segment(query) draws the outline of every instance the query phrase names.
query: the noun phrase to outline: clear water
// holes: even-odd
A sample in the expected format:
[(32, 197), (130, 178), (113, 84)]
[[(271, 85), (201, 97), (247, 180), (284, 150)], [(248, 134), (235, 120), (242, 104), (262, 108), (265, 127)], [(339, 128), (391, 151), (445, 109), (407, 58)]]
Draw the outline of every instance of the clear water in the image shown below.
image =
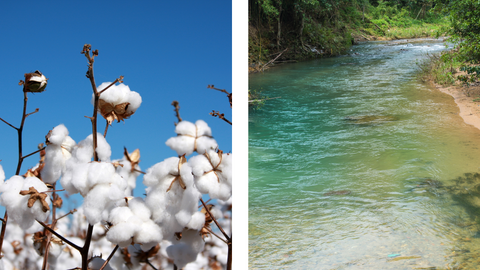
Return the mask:
[(250, 111), (249, 120), (249, 268), (255, 269), (480, 269), (480, 260), (477, 255), (480, 250), (480, 210), (480, 200), (477, 195), (480, 177), (464, 173), (478, 173), (480, 164), (480, 131), (464, 123), (452, 98), (417, 80), (415, 76), (418, 71), (415, 63), (430, 53), (446, 50), (444, 44), (438, 41), (419, 40), (406, 42), (372, 42), (352, 47), (351, 55), (285, 65), (249, 77), (249, 89), (261, 90), (268, 96), (281, 98), (268, 101), (261, 110)]

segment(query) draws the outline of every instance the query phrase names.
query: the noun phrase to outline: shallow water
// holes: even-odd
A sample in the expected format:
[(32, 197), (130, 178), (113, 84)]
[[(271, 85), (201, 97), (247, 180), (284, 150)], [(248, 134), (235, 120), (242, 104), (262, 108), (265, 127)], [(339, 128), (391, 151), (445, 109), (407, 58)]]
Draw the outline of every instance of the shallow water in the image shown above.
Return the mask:
[(463, 174), (479, 172), (480, 157), (477, 153), (480, 142), (480, 131), (464, 123), (452, 98), (417, 80), (415, 76), (418, 71), (415, 63), (430, 53), (445, 50), (444, 44), (438, 41), (424, 40), (412, 42), (371, 42), (352, 47), (351, 55), (286, 65), (249, 76), (249, 89), (261, 90), (268, 96), (281, 98), (268, 101), (261, 110), (250, 111), (249, 122), (249, 269), (291, 268), (296, 269), (416, 269), (480, 268), (480, 260), (476, 257), (480, 249), (480, 227), (476, 218), (480, 203), (476, 187), (480, 185), (480, 176)]

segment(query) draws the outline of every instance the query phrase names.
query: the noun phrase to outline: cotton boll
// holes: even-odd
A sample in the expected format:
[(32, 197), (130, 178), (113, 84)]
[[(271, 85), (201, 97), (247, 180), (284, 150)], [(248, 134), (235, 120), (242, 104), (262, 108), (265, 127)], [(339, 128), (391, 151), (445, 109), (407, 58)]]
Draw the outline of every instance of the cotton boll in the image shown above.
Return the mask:
[(198, 231), (192, 230), (182, 230), (182, 238), (179, 240), (174, 240), (172, 245), (167, 248), (167, 252), (168, 256), (174, 260), (174, 264), (180, 269), (181, 269), (187, 264), (195, 261), (199, 252), (203, 250), (204, 246), (204, 242)]
[(60, 146), (68, 135), (69, 135), (68, 129), (62, 124), (60, 124), (50, 131), (48, 135), (47, 134), (48, 143), (58, 146)]
[[(28, 201), (31, 195), (21, 195), (19, 191), (27, 190), (31, 187), (35, 188), (38, 192), (43, 192), (49, 189), (42, 181), (35, 177), (28, 177), (25, 179), (20, 176), (14, 176), (6, 181), (0, 188), (0, 204), (5, 206), (12, 220), (13, 220), (23, 228), (21, 229), (27, 229), (34, 225), (35, 219), (43, 221), (48, 217), (49, 211), (45, 212), (42, 209), (42, 205), (40, 201), (36, 200), (32, 207), (28, 207)], [(50, 197), (47, 195), (44, 202), (50, 203)]]
[(71, 195), (82, 191), (82, 194), (86, 194), (87, 181), (88, 169), (90, 165), (89, 163), (85, 163), (80, 161), (75, 157), (74, 157), (66, 161), (65, 166), (65, 170), (60, 181), (62, 187), (66, 189), (67, 192)]
[(95, 224), (101, 221), (102, 217), (102, 212), (107, 208), (109, 203), (111, 203), (111, 199), (109, 198), (110, 186), (107, 184), (103, 184), (101, 185), (97, 185), (91, 190), (88, 193), (84, 198), (84, 212), (88, 222), (91, 224)]
[(196, 141), (196, 149), (197, 153), (202, 154), (210, 150), (214, 150), (219, 147), (218, 146), (217, 142), (213, 138), (207, 137), (198, 137)]
[(212, 136), (211, 129), (205, 121), (201, 120), (197, 120), (195, 124), (195, 125), (197, 129), (197, 136)]
[[(187, 156), (191, 155), (195, 149), (195, 139), (194, 137), (184, 136), (176, 136), (178, 137), (173, 137), (169, 138), (166, 142), (166, 145), (170, 147), (173, 150), (180, 156), (185, 154)], [(180, 122), (181, 123), (185, 121)]]
[(207, 155), (195, 156), (190, 159), (189, 163), (192, 167), (192, 171), (195, 177), (195, 184), (199, 191), (204, 194), (208, 194), (213, 199), (228, 200), (231, 196), (232, 183), (231, 176), (232, 154), (223, 154), (220, 150), (218, 154), (214, 151), (208, 151)]
[(139, 107), (142, 102), (142, 98), (141, 97), (137, 92), (131, 91), (128, 96), (128, 101), (130, 104), (127, 110), (127, 113), (134, 113)]
[(109, 162), (110, 162), (111, 151), (111, 147), (110, 146), (105, 139), (102, 134), (98, 133), (97, 134), (97, 147), (96, 151), (99, 159), (100, 161)]
[(188, 228), (194, 230), (198, 230), (198, 231), (202, 229), (205, 223), (205, 214), (204, 214), (200, 212), (195, 212), (191, 217), (191, 218), (190, 222), (185, 226)]
[(134, 198), (128, 202), (128, 206), (135, 215), (138, 218), (143, 221), (145, 221), (150, 220), (151, 212), (147, 206), (146, 205), (143, 199), (139, 197)]
[(90, 166), (89, 167), (87, 177), (87, 188), (91, 188), (97, 184), (105, 184), (110, 183), (114, 173), (115, 173), (115, 169), (113, 165), (111, 163), (99, 162), (92, 162)]
[(148, 219), (148, 221), (142, 223), (137, 229), (137, 230), (134, 235), (134, 242), (137, 243), (141, 243), (142, 245), (142, 250), (147, 251), (151, 248), (156, 245), (160, 242), (162, 241), (163, 237), (162, 231), (160, 227), (152, 221)]
[(175, 133), (179, 135), (186, 135), (190, 136), (195, 137), (197, 133), (195, 124), (192, 123), (187, 121), (181, 121), (176, 125), (175, 129)]

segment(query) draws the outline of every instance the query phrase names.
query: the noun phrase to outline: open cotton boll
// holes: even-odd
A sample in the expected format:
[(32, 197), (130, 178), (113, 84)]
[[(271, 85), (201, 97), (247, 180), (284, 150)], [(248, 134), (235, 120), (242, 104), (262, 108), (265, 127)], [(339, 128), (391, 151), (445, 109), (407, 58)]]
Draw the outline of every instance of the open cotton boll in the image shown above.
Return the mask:
[(204, 214), (200, 212), (195, 212), (191, 217), (190, 222), (185, 226), (188, 228), (194, 230), (198, 230), (198, 231), (202, 229), (205, 223), (205, 214)]
[(87, 177), (87, 187), (91, 188), (97, 184), (105, 184), (110, 183), (112, 182), (112, 178), (115, 173), (115, 168), (112, 163), (100, 162), (92, 162), (89, 167)]
[[(14, 176), (6, 181), (0, 188), (0, 204), (6, 207), (9, 214), (9, 217), (22, 227), (22, 229), (26, 230), (35, 225), (35, 218), (41, 221), (45, 221), (49, 214), (49, 211), (44, 212), (42, 204), (38, 199), (33, 203), (32, 207), (28, 207), (28, 202), (31, 195), (21, 195), (19, 191), (27, 190), (31, 187), (35, 188), (40, 193), (48, 190), (45, 184), (39, 179), (35, 177), (30, 177), (24, 178), (20, 176)], [(45, 200), (46, 204), (50, 203), (50, 198), (47, 192)]]
[(177, 133), (177, 137), (170, 138), (166, 141), (166, 145), (176, 152), (180, 156), (184, 154), (187, 156), (191, 154), (195, 151), (202, 154), (209, 149), (214, 149), (218, 147), (217, 143), (211, 136), (211, 130), (206, 123), (202, 120), (198, 120), (195, 124), (187, 121), (182, 121), (178, 123), (175, 129), (175, 133)]
[(166, 250), (169, 257), (174, 260), (174, 264), (176, 265), (178, 269), (182, 269), (187, 264), (195, 261), (199, 252), (203, 250), (204, 246), (204, 242), (198, 231), (194, 230), (182, 230), (182, 238), (179, 240), (174, 239), (171, 246), (168, 246)]
[(59, 146), (62, 144), (65, 139), (69, 134), (69, 132), (67, 128), (62, 124), (60, 124), (50, 131), (48, 135), (47, 136), (47, 140), (48, 144), (51, 144)]
[(192, 167), (192, 171), (195, 177), (195, 185), (202, 194), (208, 194), (213, 199), (227, 200), (231, 197), (232, 181), (232, 154), (225, 154), (220, 151), (217, 154), (215, 151), (209, 150), (206, 155), (200, 155), (190, 158), (189, 163)]
[[(122, 83), (117, 85), (113, 85), (105, 91), (106, 92), (101, 93), (98, 105), (98, 109), (101, 114), (108, 122), (110, 124), (115, 120), (120, 121), (128, 118), (135, 113), (135, 112), (139, 107), (142, 101), (141, 96), (137, 92), (131, 91), (128, 86)], [(101, 91), (112, 83), (103, 83), (98, 87), (98, 91)], [(92, 105), (94, 102), (94, 96), (92, 93)]]
[(90, 190), (84, 198), (84, 212), (88, 222), (91, 224), (95, 224), (108, 217), (108, 212), (102, 213), (109, 208), (111, 204), (115, 201), (123, 199), (123, 191), (121, 191), (113, 185), (107, 184), (97, 184), (94, 188)]

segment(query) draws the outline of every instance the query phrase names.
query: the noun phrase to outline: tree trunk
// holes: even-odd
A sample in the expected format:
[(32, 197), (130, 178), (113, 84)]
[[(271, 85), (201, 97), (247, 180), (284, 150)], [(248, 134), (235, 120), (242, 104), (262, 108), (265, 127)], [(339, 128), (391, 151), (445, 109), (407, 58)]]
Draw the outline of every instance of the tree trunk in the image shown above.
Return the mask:
[(277, 25), (277, 49), (281, 48), (280, 47), (281, 31), (281, 17), (282, 9), (282, 5), (280, 4), (279, 10), (279, 14), (277, 20), (278, 24)]

